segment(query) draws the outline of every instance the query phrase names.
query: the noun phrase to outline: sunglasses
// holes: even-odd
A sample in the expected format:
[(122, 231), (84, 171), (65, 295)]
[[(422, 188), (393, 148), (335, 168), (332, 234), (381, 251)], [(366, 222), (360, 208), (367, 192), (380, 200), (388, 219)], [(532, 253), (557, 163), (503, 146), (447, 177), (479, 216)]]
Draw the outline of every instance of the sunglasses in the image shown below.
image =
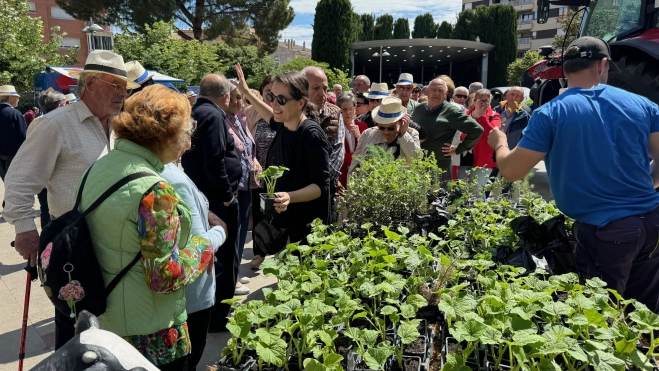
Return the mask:
[(392, 132), (398, 129), (394, 126), (388, 127), (378, 126), (378, 129), (381, 131), (385, 131)]
[(291, 101), (295, 101), (297, 99), (290, 98), (286, 98), (281, 95), (274, 95), (272, 92), (268, 92), (265, 97), (267, 102), (271, 103), (275, 101), (275, 99), (277, 103), (282, 106), (287, 104), (287, 103)]
[(356, 105), (356, 107), (360, 107), (368, 104), (369, 103), (361, 102), (357, 102)]
[(466, 95), (459, 94), (455, 94), (455, 97), (463, 99), (465, 99), (469, 97)]

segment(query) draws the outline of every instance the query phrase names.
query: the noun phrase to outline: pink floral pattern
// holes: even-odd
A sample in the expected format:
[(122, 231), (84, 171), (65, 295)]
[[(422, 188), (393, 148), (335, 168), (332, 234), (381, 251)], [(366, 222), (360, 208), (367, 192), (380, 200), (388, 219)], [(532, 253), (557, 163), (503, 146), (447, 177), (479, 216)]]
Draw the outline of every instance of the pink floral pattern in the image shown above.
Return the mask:
[(75, 303), (81, 300), (85, 297), (85, 292), (79, 281), (73, 280), (66, 285), (60, 289), (58, 297), (59, 299)]
[(53, 245), (51, 241), (46, 247), (42, 253), (41, 256), (41, 265), (43, 270), (47, 270), (47, 269), (49, 265), (50, 258), (52, 251)]

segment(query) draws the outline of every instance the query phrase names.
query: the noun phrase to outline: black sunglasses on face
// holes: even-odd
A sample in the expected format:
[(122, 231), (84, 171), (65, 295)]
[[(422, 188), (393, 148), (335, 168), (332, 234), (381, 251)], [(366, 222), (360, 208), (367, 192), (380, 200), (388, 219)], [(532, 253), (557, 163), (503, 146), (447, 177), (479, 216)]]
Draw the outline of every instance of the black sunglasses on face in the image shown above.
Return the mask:
[(360, 107), (364, 105), (366, 105), (369, 103), (361, 102), (357, 102), (356, 105), (356, 107)]
[(378, 126), (378, 129), (381, 131), (394, 131), (398, 129), (395, 126), (389, 127)]
[(297, 99), (290, 98), (286, 98), (281, 95), (275, 95), (271, 92), (268, 92), (265, 97), (267, 102), (271, 103), (275, 101), (276, 100), (278, 104), (282, 106), (287, 104), (287, 103), (291, 101), (295, 101)]
[(455, 97), (465, 99), (469, 97), (466, 95), (459, 94), (455, 94)]

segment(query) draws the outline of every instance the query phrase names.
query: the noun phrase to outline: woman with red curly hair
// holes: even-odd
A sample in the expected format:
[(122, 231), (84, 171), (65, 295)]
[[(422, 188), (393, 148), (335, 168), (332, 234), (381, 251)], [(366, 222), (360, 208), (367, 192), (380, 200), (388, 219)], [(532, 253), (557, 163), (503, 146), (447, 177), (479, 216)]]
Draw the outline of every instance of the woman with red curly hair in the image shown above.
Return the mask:
[[(102, 193), (119, 180), (129, 175), (141, 175), (123, 186), (86, 217), (94, 249), (106, 285), (125, 268), (130, 269), (107, 298), (106, 312), (98, 318), (103, 329), (116, 333), (134, 346), (151, 362), (162, 370), (185, 370), (191, 349), (186, 310), (185, 288), (202, 275), (213, 273), (213, 251), (222, 240), (209, 234), (192, 234), (192, 217), (190, 209), (172, 187), (160, 174), (164, 169), (164, 165), (174, 161), (190, 146), (190, 136), (193, 130), (190, 106), (186, 98), (162, 85), (152, 85), (125, 101), (124, 111), (113, 119), (113, 129), (117, 138), (114, 150), (94, 163), (87, 173), (81, 191), (80, 210), (86, 210)], [(225, 234), (221, 227), (216, 227), (218, 234)]]

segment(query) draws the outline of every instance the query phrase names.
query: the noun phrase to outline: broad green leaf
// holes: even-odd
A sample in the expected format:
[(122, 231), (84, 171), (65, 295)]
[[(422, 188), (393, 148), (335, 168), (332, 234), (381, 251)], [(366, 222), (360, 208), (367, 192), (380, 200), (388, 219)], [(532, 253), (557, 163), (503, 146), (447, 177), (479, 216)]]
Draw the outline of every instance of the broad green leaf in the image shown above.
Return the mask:
[(338, 369), (340, 366), (341, 361), (345, 358), (342, 355), (331, 352), (330, 353), (324, 354), (323, 357), (323, 364), (329, 368)]
[(473, 319), (471, 319), (465, 322), (461, 321), (455, 323), (455, 327), (448, 330), (459, 342), (464, 341), (473, 342), (478, 341), (480, 337), (484, 334), (487, 329), (486, 325)]
[(517, 317), (510, 318), (510, 323), (509, 327), (511, 327), (513, 331), (518, 332), (524, 332), (537, 333), (537, 329), (536, 325), (532, 321)]
[(557, 325), (553, 325), (546, 329), (545, 330), (546, 332), (554, 336), (559, 339), (568, 336), (574, 336), (575, 334), (571, 329), (563, 326)]
[(480, 338), (480, 342), (484, 344), (501, 344), (502, 342), (502, 334), (500, 331), (489, 326), (487, 326), (486, 330)]
[(583, 349), (589, 354), (593, 356), (594, 356), (597, 351), (600, 351), (607, 350), (607, 346), (603, 343), (599, 341), (595, 340), (586, 340), (584, 343)]
[(645, 354), (638, 349), (634, 349), (629, 355), (629, 359), (635, 367), (641, 370), (653, 370), (653, 366)]
[(398, 234), (392, 231), (391, 231), (387, 228), (385, 228), (384, 231), (385, 235), (389, 240), (398, 241), (401, 239), (401, 236)]
[(462, 357), (456, 354), (447, 354), (446, 357), (446, 362), (442, 371), (472, 371), (470, 367), (463, 365), (464, 361)]
[(280, 314), (290, 314), (294, 311), (293, 310), (288, 304), (289, 303), (283, 303), (285, 304), (280, 304), (276, 307)]
[(311, 358), (306, 358), (303, 363), (304, 367), (304, 370), (309, 371), (327, 371), (327, 367), (326, 366), (315, 359)]
[(511, 314), (515, 314), (522, 318), (523, 319), (529, 321), (534, 317), (538, 310), (526, 311), (521, 307), (517, 306), (510, 311)]
[(390, 305), (387, 305), (381, 308), (381, 314), (387, 316), (398, 312), (397, 308), (394, 307)]
[(630, 318), (637, 323), (637, 328), (642, 331), (648, 333), (655, 330), (659, 329), (659, 315), (656, 314), (648, 310), (636, 310), (630, 314)]
[(368, 349), (366, 354), (364, 356), (364, 362), (368, 365), (370, 369), (377, 370), (382, 369), (382, 367), (389, 357), (393, 354), (393, 350), (389, 347), (373, 347)]
[(276, 318), (279, 313), (278, 309), (275, 307), (268, 305), (264, 306), (259, 309), (259, 315), (264, 318), (267, 319), (272, 319)]
[(280, 367), (285, 363), (286, 359), (286, 344), (283, 340), (279, 339), (284, 344), (278, 344), (264, 345), (260, 343), (256, 343), (256, 352), (258, 356), (263, 362), (273, 364)]
[(412, 305), (408, 304), (402, 304), (400, 308), (401, 310), (401, 316), (405, 318), (412, 318), (416, 317), (416, 311), (414, 307)]
[(403, 345), (410, 344), (416, 340), (420, 335), (417, 329), (417, 326), (412, 324), (406, 323), (402, 323), (398, 328), (397, 333), (400, 338)]
[(413, 294), (407, 297), (406, 303), (407, 303), (413, 306), (417, 310), (422, 307), (427, 306), (428, 304), (427, 300), (422, 296), (418, 294)]
[(536, 334), (532, 334), (525, 332), (518, 332), (513, 334), (513, 344), (516, 346), (525, 346), (531, 344), (543, 344), (548, 340), (544, 337)]
[(567, 337), (560, 339), (566, 344), (568, 348), (567, 352), (569, 353), (571, 357), (577, 360), (584, 362), (588, 361), (588, 357), (577, 340), (573, 338)]
[(327, 346), (332, 346), (333, 342), (338, 336), (335, 330), (318, 330), (316, 332), (321, 341)]
[(600, 328), (608, 329), (608, 325), (603, 315), (598, 312), (597, 310), (593, 309), (586, 309), (585, 311), (584, 309), (584, 314), (590, 325)]
[(613, 339), (613, 335), (612, 331), (608, 329), (598, 328), (593, 332), (593, 336), (595, 339), (602, 340), (608, 340)]
[(562, 315), (571, 315), (574, 310), (568, 305), (564, 303), (560, 302), (549, 302), (544, 305), (542, 309), (543, 312), (553, 317), (556, 317)]
[(568, 351), (568, 346), (561, 340), (557, 340), (555, 341), (547, 342), (538, 348), (534, 349), (533, 353), (544, 355), (558, 354), (563, 353)]
[(624, 361), (605, 351), (597, 350), (593, 359), (593, 365), (596, 371), (621, 371), (625, 370), (626, 365)]
[(593, 288), (604, 287), (608, 286), (607, 285), (606, 282), (601, 279), (597, 277), (589, 279), (586, 280), (586, 286)]
[(365, 312), (360, 312), (353, 315), (352, 319), (354, 320), (360, 318), (366, 318), (368, 315), (368, 313), (364, 311)]
[(583, 314), (578, 314), (569, 319), (568, 317), (567, 322), (578, 326), (587, 326), (589, 322), (588, 323), (588, 319)]
[(243, 338), (242, 333), (241, 327), (236, 324), (228, 322), (226, 325), (227, 328), (234, 338)]
[(361, 329), (352, 327), (347, 329), (346, 329), (344, 333), (345, 335), (354, 340), (358, 340), (361, 339), (362, 333), (363, 332)]
[(542, 358), (539, 363), (538, 366), (538, 371), (561, 371), (561, 369), (555, 361), (544, 358)]
[(379, 336), (379, 332), (375, 330), (374, 330), (364, 329), (366, 330), (362, 330), (361, 336), (364, 343), (368, 345), (370, 347), (374, 346), (378, 340)]

